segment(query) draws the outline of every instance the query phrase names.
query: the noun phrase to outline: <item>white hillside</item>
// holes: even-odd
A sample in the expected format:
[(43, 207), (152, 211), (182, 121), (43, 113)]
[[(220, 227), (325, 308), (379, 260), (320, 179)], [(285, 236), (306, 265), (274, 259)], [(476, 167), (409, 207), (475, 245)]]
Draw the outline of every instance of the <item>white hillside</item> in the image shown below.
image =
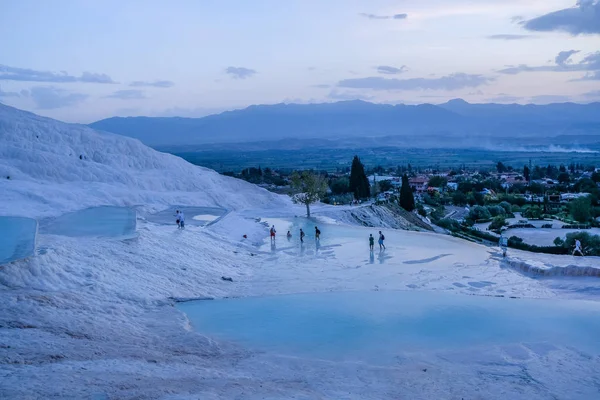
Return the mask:
[(0, 202), (0, 214), (28, 216), (54, 215), (75, 209), (104, 204), (158, 208), (176, 204), (203, 206), (218, 206), (234, 210), (244, 208), (259, 208), (283, 205), (286, 200), (267, 191), (237, 179), (222, 176), (211, 170), (193, 165), (177, 157), (155, 151), (137, 140), (94, 130), (85, 126), (64, 123), (0, 104), (0, 192), (3, 198)]

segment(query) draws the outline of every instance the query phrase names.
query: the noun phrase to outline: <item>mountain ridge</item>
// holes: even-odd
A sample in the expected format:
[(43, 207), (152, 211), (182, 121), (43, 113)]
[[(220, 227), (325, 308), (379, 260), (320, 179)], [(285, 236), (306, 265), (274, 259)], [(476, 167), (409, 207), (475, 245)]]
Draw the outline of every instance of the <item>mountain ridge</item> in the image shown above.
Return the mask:
[(338, 140), (349, 137), (373, 137), (400, 136), (408, 139), (424, 135), (433, 136), (460, 137), (466, 135), (487, 137), (514, 131), (516, 137), (524, 135), (546, 137), (556, 134), (582, 134), (582, 130), (600, 134), (600, 103), (579, 104), (573, 103), (560, 103), (544, 105), (497, 104), (493, 103), (473, 104), (460, 99), (454, 99), (442, 104), (397, 105), (372, 103), (358, 100), (331, 103), (255, 105), (244, 108), (198, 118), (166, 117), (114, 117), (94, 122), (90, 126), (94, 128), (136, 138), (151, 146), (180, 145), (193, 145), (215, 143), (233, 143), (300, 138), (307, 139), (314, 138)]

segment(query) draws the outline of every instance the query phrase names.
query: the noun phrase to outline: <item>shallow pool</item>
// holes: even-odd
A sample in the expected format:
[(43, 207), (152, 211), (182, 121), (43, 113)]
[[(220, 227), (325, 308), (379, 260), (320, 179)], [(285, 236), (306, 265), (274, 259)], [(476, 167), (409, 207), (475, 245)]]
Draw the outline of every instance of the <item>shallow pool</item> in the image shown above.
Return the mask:
[(90, 208), (66, 214), (56, 218), (44, 220), (40, 222), (40, 233), (77, 237), (93, 236), (98, 237), (130, 238), (136, 236), (136, 210), (124, 207), (103, 206)]
[(226, 209), (215, 207), (190, 207), (174, 206), (156, 213), (147, 215), (144, 216), (147, 221), (158, 224), (171, 225), (176, 226), (176, 210), (180, 210), (184, 212), (186, 225), (205, 226), (216, 221), (222, 217), (227, 213)]
[(502, 298), (459, 295), (431, 292), (374, 292), (341, 292), (199, 301), (178, 304), (178, 308), (187, 314), (196, 330), (215, 338), (236, 343), (251, 349), (288, 355), (313, 357), (335, 360), (355, 360), (388, 363), (401, 354), (411, 352), (452, 350), (521, 343), (574, 347), (594, 357), (600, 355), (600, 303), (574, 300), (565, 301)]
[(37, 221), (30, 218), (7, 216), (0, 216), (0, 265), (28, 257), (33, 255), (35, 251), (35, 245), (38, 226)]

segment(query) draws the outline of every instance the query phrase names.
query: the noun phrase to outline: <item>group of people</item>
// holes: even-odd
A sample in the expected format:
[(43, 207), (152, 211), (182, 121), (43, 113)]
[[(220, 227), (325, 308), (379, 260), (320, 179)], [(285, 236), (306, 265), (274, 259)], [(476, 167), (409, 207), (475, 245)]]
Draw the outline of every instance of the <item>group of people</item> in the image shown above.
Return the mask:
[[(276, 237), (276, 230), (274, 224), (270, 229), (270, 237), (272, 242), (274, 242)], [(321, 232), (317, 226), (315, 226), (315, 240), (320, 240), (320, 236)], [(300, 228), (299, 234), (301, 243), (305, 242), (304, 241), (304, 238), (306, 235), (302, 228)], [(286, 236), (289, 240), (291, 239), (292, 235), (290, 231), (288, 229)]]
[[(384, 234), (380, 231), (379, 230), (379, 234), (378, 243), (381, 251), (386, 249), (384, 242), (385, 238)], [(369, 239), (369, 243), (370, 251), (373, 251), (374, 249), (374, 238), (372, 234), (370, 234)]]

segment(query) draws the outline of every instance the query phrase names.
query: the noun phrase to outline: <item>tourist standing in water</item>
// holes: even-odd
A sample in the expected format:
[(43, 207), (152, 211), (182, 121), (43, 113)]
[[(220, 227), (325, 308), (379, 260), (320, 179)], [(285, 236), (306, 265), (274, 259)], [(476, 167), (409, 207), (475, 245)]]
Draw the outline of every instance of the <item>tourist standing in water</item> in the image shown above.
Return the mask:
[(178, 227), (178, 229), (184, 229), (185, 225), (185, 219), (183, 211), (181, 211), (177, 210), (176, 212), (177, 220), (176, 220)]
[(378, 243), (380, 247), (380, 250), (385, 249), (386, 249), (385, 245), (384, 244), (385, 236), (381, 233), (383, 232), (379, 231), (379, 238)]
[(275, 236), (276, 232), (274, 225), (270, 228), (270, 235), (271, 241), (274, 241), (275, 240)]
[(374, 238), (372, 234), (370, 234), (369, 239), (369, 243), (370, 251), (372, 252), (374, 249)]
[(317, 229), (319, 228), (315, 226), (315, 239), (318, 240), (320, 239), (320, 233), (321, 233), (319, 229)]
[(300, 231), (300, 240), (302, 244), (303, 242), (303, 241), (305, 234), (301, 228)]

